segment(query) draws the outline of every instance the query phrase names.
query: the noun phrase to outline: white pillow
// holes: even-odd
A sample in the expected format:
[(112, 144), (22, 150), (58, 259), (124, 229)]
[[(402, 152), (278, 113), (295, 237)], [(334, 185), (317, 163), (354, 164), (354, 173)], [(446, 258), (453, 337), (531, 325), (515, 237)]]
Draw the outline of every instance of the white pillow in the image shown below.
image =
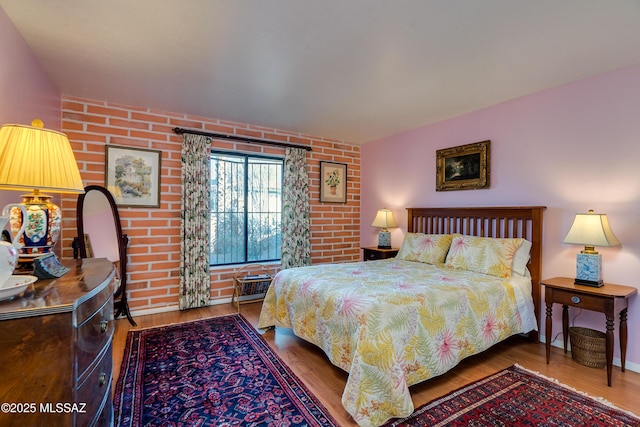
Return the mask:
[(512, 272), (516, 273), (522, 276), (527, 276), (527, 265), (529, 261), (530, 257), (530, 251), (532, 246), (531, 242), (527, 240), (523, 240), (521, 245), (516, 252), (513, 259)]

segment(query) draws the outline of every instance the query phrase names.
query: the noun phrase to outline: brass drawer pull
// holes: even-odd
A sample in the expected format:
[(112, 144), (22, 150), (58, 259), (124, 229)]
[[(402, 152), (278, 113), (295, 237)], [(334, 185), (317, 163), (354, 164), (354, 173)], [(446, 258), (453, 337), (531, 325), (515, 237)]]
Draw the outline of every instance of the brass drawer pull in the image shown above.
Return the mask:
[(574, 295), (574, 296), (571, 297), (571, 299), (572, 303), (577, 304), (579, 304), (581, 301), (580, 297)]
[(101, 332), (104, 333), (107, 331), (108, 327), (108, 322), (107, 320), (103, 320), (102, 322), (101, 320)]

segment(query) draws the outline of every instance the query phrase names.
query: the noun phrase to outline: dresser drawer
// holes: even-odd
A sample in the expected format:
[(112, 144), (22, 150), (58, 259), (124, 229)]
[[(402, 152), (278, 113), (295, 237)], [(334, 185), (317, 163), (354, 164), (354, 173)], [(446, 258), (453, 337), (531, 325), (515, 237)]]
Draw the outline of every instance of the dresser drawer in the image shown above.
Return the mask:
[(79, 325), (86, 321), (86, 319), (90, 317), (110, 298), (111, 298), (114, 292), (114, 282), (112, 279), (107, 287), (106, 286), (100, 290), (97, 294), (80, 304), (74, 311), (74, 326)]
[(553, 301), (560, 304), (591, 310), (603, 312), (605, 304), (607, 300), (597, 296), (576, 293), (569, 290), (565, 290), (553, 289)]
[(106, 398), (102, 407), (98, 413), (95, 425), (97, 427), (112, 427), (114, 424), (114, 416), (113, 399), (111, 393), (107, 393), (105, 397)]
[(81, 403), (85, 404), (85, 411), (76, 415), (76, 425), (83, 426), (93, 425), (94, 421), (101, 416), (104, 409), (111, 409), (104, 406), (111, 405), (110, 392), (111, 394), (112, 369), (113, 365), (112, 354), (112, 345), (110, 343), (98, 362), (97, 366), (88, 374), (85, 381), (81, 383), (76, 391), (76, 395), (75, 399), (76, 403)]
[(104, 305), (82, 324), (77, 329), (76, 354), (77, 372), (77, 376), (80, 382), (85, 373), (95, 361), (98, 355), (111, 340), (114, 333), (115, 325), (113, 311), (113, 298), (112, 296), (103, 304)]

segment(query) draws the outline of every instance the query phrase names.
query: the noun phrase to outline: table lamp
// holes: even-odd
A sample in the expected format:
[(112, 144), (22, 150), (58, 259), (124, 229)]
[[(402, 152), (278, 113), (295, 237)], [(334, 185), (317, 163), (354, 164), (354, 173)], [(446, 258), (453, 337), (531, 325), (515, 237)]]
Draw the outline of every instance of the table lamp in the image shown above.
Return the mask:
[(388, 209), (384, 208), (378, 210), (375, 218), (371, 226), (382, 228), (379, 233), (379, 237), (378, 248), (383, 249), (391, 249), (391, 234), (388, 230), (388, 228), (397, 227), (397, 224), (394, 219), (392, 211)]
[(607, 246), (607, 247), (620, 245), (619, 241), (614, 234), (609, 225), (606, 214), (595, 214), (593, 210), (589, 210), (588, 213), (582, 213), (576, 214), (574, 221), (568, 233), (562, 243), (585, 245), (584, 250), (577, 254), (577, 262), (575, 284), (597, 287), (603, 286), (602, 273), (602, 260), (601, 255), (595, 250), (595, 246)]
[(27, 211), (27, 219), (23, 218), (19, 208), (12, 208), (10, 222), (12, 230), (20, 229), (23, 220), (27, 220), (27, 227), (22, 239), (21, 257), (36, 257), (51, 251), (59, 237), (61, 226), (61, 209), (50, 201), (50, 196), (39, 191), (79, 194), (85, 191), (70, 143), (66, 135), (56, 131), (45, 129), (42, 122), (36, 118), (30, 125), (5, 124), (0, 129), (0, 189), (11, 190), (32, 190), (31, 194), (24, 194), (22, 203)]

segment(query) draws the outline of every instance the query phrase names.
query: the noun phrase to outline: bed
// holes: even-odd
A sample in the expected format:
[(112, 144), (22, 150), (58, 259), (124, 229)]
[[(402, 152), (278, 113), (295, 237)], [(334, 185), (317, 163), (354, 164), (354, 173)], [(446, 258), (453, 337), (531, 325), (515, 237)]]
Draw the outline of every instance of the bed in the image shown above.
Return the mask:
[(378, 426), (393, 418), (409, 416), (414, 410), (409, 386), (445, 373), (466, 357), (476, 354), (513, 335), (527, 333), (531, 340), (538, 342), (540, 303), (542, 216), (543, 206), (519, 207), (445, 208), (408, 208), (407, 234), (396, 258), (364, 262), (319, 265), (283, 270), (276, 275), (265, 297), (259, 321), (259, 328), (278, 326), (292, 329), (295, 335), (321, 348), (332, 363), (349, 374), (341, 403), (360, 426)]

